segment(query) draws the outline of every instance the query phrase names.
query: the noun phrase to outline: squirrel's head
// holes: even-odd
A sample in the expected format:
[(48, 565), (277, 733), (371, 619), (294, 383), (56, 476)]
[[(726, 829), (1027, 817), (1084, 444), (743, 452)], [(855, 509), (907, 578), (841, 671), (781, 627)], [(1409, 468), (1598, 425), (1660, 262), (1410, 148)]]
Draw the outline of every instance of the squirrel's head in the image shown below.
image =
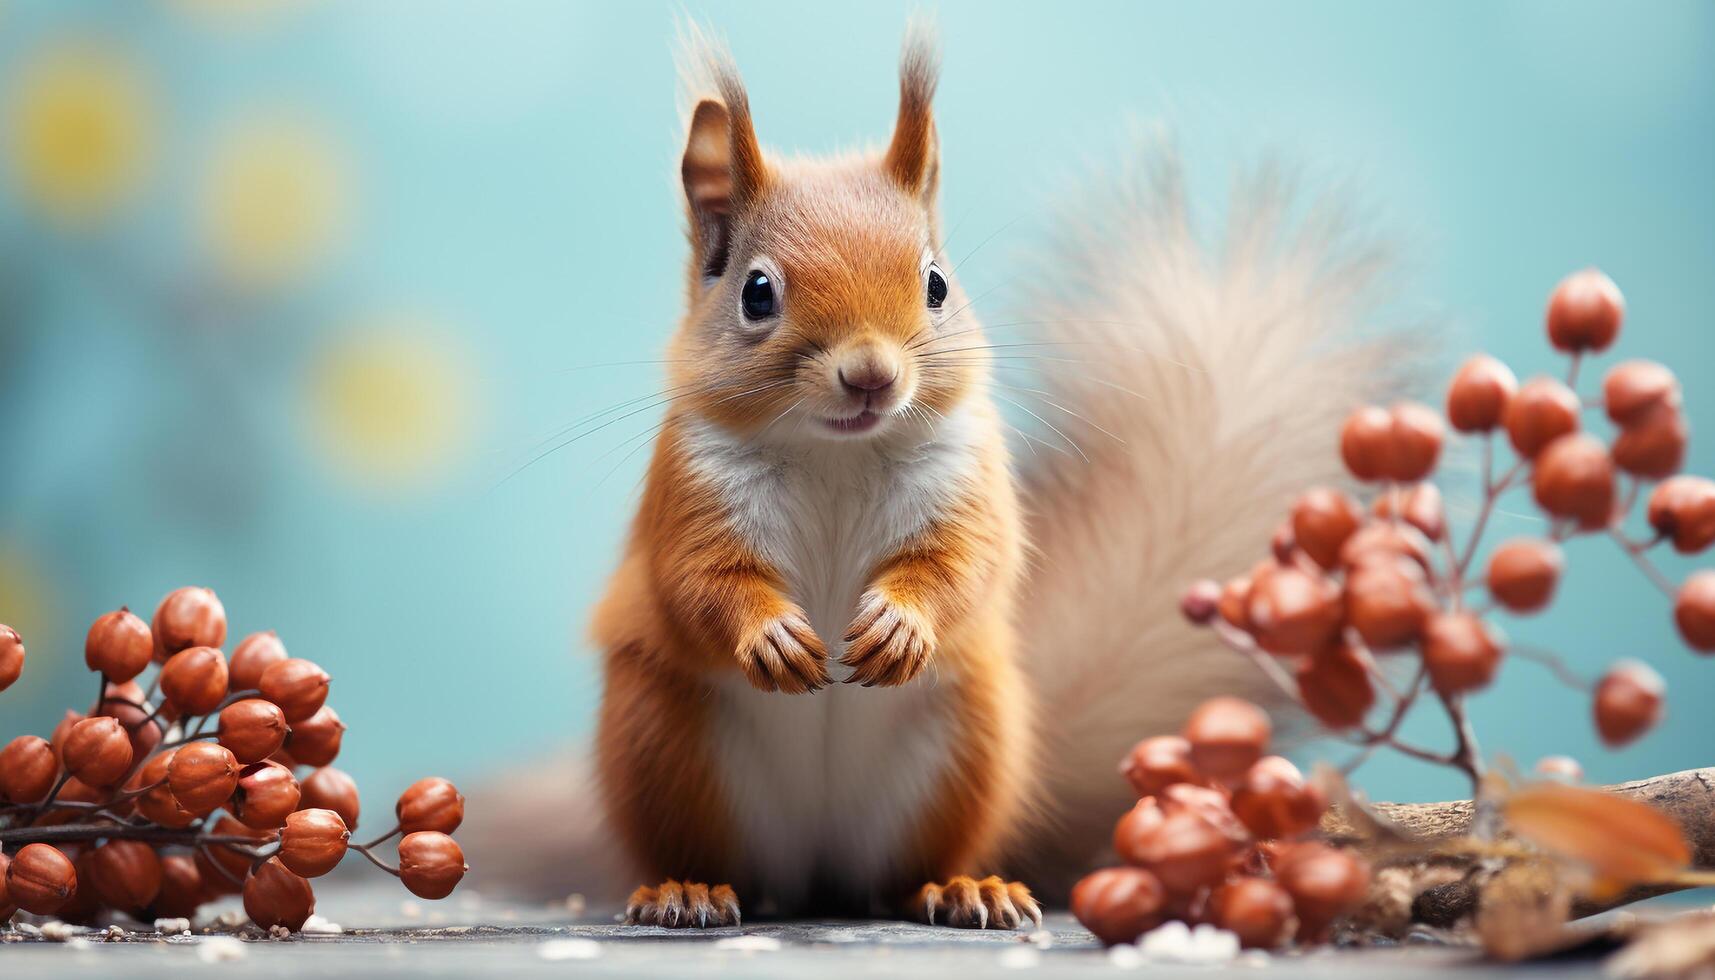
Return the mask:
[[(673, 346), (674, 380), (683, 403), (702, 416), (738, 432), (791, 438), (851, 439), (924, 425), (955, 407), (976, 384), (986, 363), (976, 325), (940, 251), (937, 207), (938, 149), (931, 107), (938, 70), (935, 45), (926, 29), (909, 31), (901, 60), (900, 101), (895, 129), (885, 151), (832, 159), (782, 160), (761, 150), (743, 84), (722, 50), (696, 37), (688, 47), (688, 78), (708, 93), (693, 101), (681, 170), (689, 220), (688, 313)], [(940, 343), (956, 333), (959, 343)]]

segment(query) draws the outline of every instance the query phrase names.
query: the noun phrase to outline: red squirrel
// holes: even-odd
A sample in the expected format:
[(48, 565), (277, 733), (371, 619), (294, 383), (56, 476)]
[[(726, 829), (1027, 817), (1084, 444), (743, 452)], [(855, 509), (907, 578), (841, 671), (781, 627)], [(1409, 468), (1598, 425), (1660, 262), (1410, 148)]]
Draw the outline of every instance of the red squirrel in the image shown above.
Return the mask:
[[(609, 830), (641, 875), (626, 920), (674, 928), (734, 925), (743, 914), (897, 914), (958, 927), (1013, 928), (1040, 921), (1039, 898), (1008, 873), (1028, 872), (1054, 894), (1099, 855), (1126, 796), (1114, 766), (1132, 740), (1174, 728), (1203, 695), (1261, 690), (1236, 657), (1202, 646), (1172, 612), (1180, 581), (1234, 570), (1294, 489), (1329, 476), (1333, 455), (1310, 436), (1363, 396), (1386, 345), (1328, 343), (1353, 318), (1367, 256), (1345, 254), (1310, 232), (1283, 245), (1266, 180), (1251, 224), (1236, 221), (1220, 258), (1197, 245), (1176, 166), (1163, 162), (1128, 193), (1065, 214), (1069, 242), (1052, 259), (1063, 290), (1038, 297), (1049, 313), (1041, 346), (990, 344), (947, 254), (938, 210), (937, 49), (925, 30), (905, 40), (895, 127), (885, 150), (823, 159), (784, 159), (761, 148), (743, 83), (722, 47), (694, 39), (687, 59), (696, 85), (680, 167), (689, 227), (684, 317), (669, 347), (672, 401), (658, 436), (624, 556), (592, 620), (606, 675), (594, 756)], [(1072, 365), (1035, 392), (1067, 416), (1047, 434), (1014, 459), (997, 401), (1022, 385), (1008, 346)]]

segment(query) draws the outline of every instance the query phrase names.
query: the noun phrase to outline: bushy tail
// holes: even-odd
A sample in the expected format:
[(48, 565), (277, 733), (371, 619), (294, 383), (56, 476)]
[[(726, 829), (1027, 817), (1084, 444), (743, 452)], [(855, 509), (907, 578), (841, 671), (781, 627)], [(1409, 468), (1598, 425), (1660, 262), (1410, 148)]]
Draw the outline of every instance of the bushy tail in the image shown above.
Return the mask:
[(618, 838), (607, 825), (596, 784), (591, 745), (579, 744), (507, 769), (473, 788), (469, 802), (469, 818), (459, 834), (476, 888), (486, 892), (558, 902), (581, 894), (592, 910), (617, 908), (629, 889), (641, 882), (621, 851)]
[(1379, 305), (1377, 288), (1390, 263), (1381, 248), (1350, 236), (1346, 217), (1333, 202), (1313, 202), (1299, 211), (1279, 173), (1262, 170), (1234, 188), (1223, 235), (1200, 239), (1177, 154), (1148, 152), (1110, 195), (1056, 220), (1069, 233), (1036, 267), (1054, 269), (1065, 289), (1033, 298), (1049, 372), (1043, 417), (1076, 442), (1083, 458), (1042, 451), (1021, 460), (1036, 560), (1021, 609), (1022, 649), (1037, 686), (1043, 727), (1044, 826), (1019, 848), (1017, 867), (1051, 897), (1099, 858), (1131, 796), (1116, 767), (1130, 745), (1143, 736), (1176, 731), (1192, 707), (1215, 693), (1234, 693), (1268, 703), (1273, 692), (1252, 666), (1181, 621), (1176, 601), (1189, 580), (1236, 574), (1267, 553), (1267, 541), (1295, 495), (1315, 483), (1340, 480), (1335, 434), (1342, 415), (1361, 402), (1390, 396), (1410, 373), (1411, 343), (1403, 332), (1376, 330), (1368, 321)]

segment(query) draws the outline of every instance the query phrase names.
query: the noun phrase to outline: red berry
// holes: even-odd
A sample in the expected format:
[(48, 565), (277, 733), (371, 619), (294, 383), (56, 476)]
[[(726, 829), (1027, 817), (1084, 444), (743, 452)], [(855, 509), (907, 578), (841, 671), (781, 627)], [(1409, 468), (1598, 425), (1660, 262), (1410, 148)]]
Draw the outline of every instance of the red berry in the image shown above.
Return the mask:
[(1700, 653), (1715, 653), (1715, 570), (1703, 570), (1693, 574), (1683, 583), (1676, 597), (1675, 610), (1676, 623), (1687, 644)]
[(1167, 896), (1161, 882), (1152, 873), (1138, 868), (1124, 867), (1098, 870), (1081, 879), (1072, 890), (1071, 905), (1074, 916), (1105, 945), (1129, 943), (1161, 923)]
[(1319, 649), (1332, 640), (1339, 631), (1344, 613), (1340, 588), (1330, 580), (1297, 567), (1281, 567), (1253, 579), (1247, 616), (1259, 646), (1272, 653), (1284, 655), (1305, 653)]
[(1266, 756), (1252, 766), (1234, 790), (1231, 804), (1233, 812), (1255, 837), (1265, 840), (1295, 837), (1315, 828), (1327, 807), (1327, 800), (1317, 788), (1307, 783), (1298, 769), (1288, 760), (1279, 756)]
[(1533, 458), (1554, 440), (1577, 431), (1579, 427), (1580, 402), (1577, 396), (1569, 387), (1557, 380), (1549, 378), (1537, 378), (1526, 382), (1509, 402), (1505, 415), (1505, 423), (1511, 443), (1521, 457)]
[(1592, 268), (1572, 274), (1561, 281), (1551, 295), (1546, 314), (1546, 329), (1552, 344), (1558, 349), (1568, 352), (1592, 351), (1601, 352), (1611, 345), (1619, 331), (1625, 314), (1625, 301), (1616, 284), (1599, 270)]
[(1273, 948), (1285, 942), (1289, 935), (1294, 910), (1291, 896), (1275, 882), (1253, 877), (1240, 877), (1222, 886), (1213, 893), (1209, 906), (1210, 918), (1217, 927), (1236, 933), (1243, 948)]
[(243, 639), (233, 651), (230, 663), (230, 684), (234, 691), (258, 690), (262, 673), (272, 664), (288, 659), (286, 649), (273, 630), (251, 634)]
[(277, 856), (268, 860), (249, 876), (243, 886), (243, 907), (257, 926), (267, 930), (277, 925), (292, 931), (300, 930), (315, 910), (314, 891), (306, 880), (287, 869)]
[(1550, 602), (1564, 565), (1561, 549), (1555, 543), (1531, 539), (1515, 539), (1500, 546), (1491, 557), (1488, 567), (1487, 580), (1489, 591), (1499, 604), (1515, 612), (1532, 612), (1542, 609)]
[(1182, 734), (1190, 745), (1193, 761), (1201, 772), (1218, 779), (1236, 778), (1260, 758), (1271, 737), (1272, 727), (1267, 715), (1256, 705), (1238, 698), (1223, 696), (1204, 701), (1188, 718)]
[(1490, 356), (1479, 354), (1467, 359), (1454, 376), (1447, 395), (1447, 415), (1453, 427), (1462, 432), (1490, 431), (1500, 424), (1508, 404), (1518, 387), (1515, 375), (1505, 364)]
[(1314, 717), (1325, 726), (1337, 730), (1353, 727), (1362, 722), (1375, 700), (1373, 684), (1364, 664), (1356, 650), (1343, 643), (1306, 659), (1297, 672), (1296, 680), (1301, 699)]
[(1638, 424), (1658, 406), (1666, 405), (1676, 409), (1680, 406), (1681, 397), (1678, 380), (1668, 368), (1652, 361), (1634, 360), (1615, 365), (1605, 376), (1603, 385), (1604, 405), (1611, 420), (1622, 427)]
[(1659, 674), (1645, 664), (1635, 661), (1624, 661), (1610, 669), (1597, 684), (1593, 706), (1595, 722), (1603, 742), (1610, 747), (1617, 747), (1635, 740), (1658, 723), (1662, 715), (1665, 683)]
[(426, 899), (440, 899), (451, 893), (468, 869), (461, 848), (449, 835), (435, 831), (420, 831), (407, 834), (398, 844), (400, 879), (413, 894)]
[(1341, 548), (1362, 523), (1362, 511), (1349, 496), (1337, 490), (1317, 487), (1301, 495), (1294, 505), (1291, 518), (1293, 533), (1298, 544), (1311, 559), (1326, 569), (1333, 569), (1337, 564)]
[(9, 626), (0, 624), (0, 691), (4, 691), (12, 685), (21, 675), (25, 659), (25, 648), (16, 630)]
[(427, 777), (411, 785), (399, 798), (396, 804), (396, 814), (401, 828), (407, 834), (419, 831), (434, 831), (450, 835), (463, 821), (465, 799), (451, 782), (439, 777)]
[(1533, 496), (1540, 507), (1553, 516), (1574, 520), (1585, 530), (1604, 527), (1613, 517), (1615, 493), (1615, 462), (1600, 441), (1586, 434), (1562, 436), (1543, 450), (1536, 460), (1532, 478)]
[(133, 679), (150, 664), (153, 654), (153, 639), (148, 626), (125, 607), (99, 617), (92, 625), (86, 637), (85, 653), (86, 665), (90, 670), (104, 674), (109, 681), (122, 683)]
[(226, 635), (226, 613), (220, 601), (210, 589), (195, 587), (185, 587), (168, 594), (157, 607), (151, 625), (155, 661), (164, 663), (171, 656), (187, 648), (200, 646), (219, 648), (224, 643)]
[(1715, 482), (1702, 477), (1680, 475), (1671, 477), (1659, 484), (1651, 495), (1648, 506), (1648, 522), (1660, 535), (1671, 538), (1675, 549), (1684, 554), (1698, 553), (1715, 543)]
[(290, 813), (280, 834), (279, 858), (290, 871), (307, 878), (324, 875), (336, 866), (346, 853), (350, 832), (338, 814), (327, 809), (307, 809)]
[(1122, 765), (1121, 772), (1128, 780), (1139, 798), (1156, 795), (1170, 785), (1177, 783), (1199, 784), (1203, 781), (1192, 760), (1190, 743), (1183, 737), (1172, 735), (1148, 737), (1135, 745)]
[(1426, 626), (1423, 649), (1423, 658), (1431, 683), (1438, 692), (1449, 696), (1485, 687), (1493, 678), (1502, 657), (1502, 645), (1496, 634), (1480, 617), (1467, 613), (1450, 613), (1433, 616)]

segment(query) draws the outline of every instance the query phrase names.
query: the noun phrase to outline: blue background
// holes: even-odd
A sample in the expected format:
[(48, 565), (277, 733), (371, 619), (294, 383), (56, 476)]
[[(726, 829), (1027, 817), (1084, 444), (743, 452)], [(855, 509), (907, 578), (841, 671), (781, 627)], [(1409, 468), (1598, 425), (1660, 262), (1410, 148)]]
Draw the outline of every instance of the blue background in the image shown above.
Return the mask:
[[(660, 388), (656, 357), (678, 313), (682, 253), (672, 41), (676, 6), (651, 3), (9, 3), (0, 4), (0, 84), (11, 102), (33, 57), (67, 38), (104, 37), (136, 68), (153, 136), (134, 191), (96, 223), (71, 226), (43, 214), (10, 170), (0, 176), (0, 619), (24, 630), (32, 654), (24, 681), (0, 699), (0, 736), (49, 729), (63, 706), (88, 698), (80, 641), (90, 619), (124, 601), (145, 611), (180, 583), (216, 587), (239, 634), (268, 626), (335, 675), (334, 702), (351, 728), (343, 761), (375, 804), (427, 771), (468, 781), (591, 728), (598, 670), (581, 637), (585, 614), (614, 558), (658, 411), (650, 405), (518, 471), (540, 440), (577, 418)], [(1138, 128), (1176, 133), (1202, 192), (1218, 200), (1232, 171), (1271, 154), (1293, 162), (1313, 185), (1344, 184), (1404, 258), (1395, 313), (1425, 325), (1448, 360), (1481, 346), (1508, 360), (1521, 376), (1562, 369), (1540, 336), (1542, 302), (1562, 274), (1593, 263), (1615, 276), (1631, 302), (1623, 354), (1669, 360), (1683, 377), (1694, 430), (1715, 433), (1715, 5), (1694, 0), (1610, 6), (1586, 3), (941, 3), (947, 67), (938, 103), (951, 253), (991, 240), (961, 274), (998, 321), (1022, 282), (1054, 273), (1029, 262), (1028, 245), (1090, 173), (1122, 162)], [(1622, 655), (1650, 660), (1671, 682), (1669, 720), (1638, 745), (1613, 754), (1595, 744), (1585, 700), (1530, 663), (1514, 662), (1474, 709), (1485, 748), (1520, 760), (1570, 752), (1600, 781), (1710, 764), (1715, 665), (1678, 644), (1666, 600), (1601, 540), (1571, 545), (1571, 572), (1552, 614), (1506, 627), (1592, 674)], [(763, 140), (786, 150), (826, 151), (885, 139), (894, 109), (896, 52), (908, 4), (688, 3), (688, 12), (726, 34), (746, 75)], [(338, 226), (299, 268), (262, 289), (218, 291), (220, 257), (196, 245), (201, 163), (226, 129), (285, 109), (342, 161)], [(1384, 754), (1359, 774), (1374, 797), (1415, 800), (1464, 794), (1457, 777)], [(326, 378), (403, 371), (410, 411), (324, 404)], [(384, 416), (367, 442), (342, 443), (342, 412)], [(1540, 530), (1519, 496), (1490, 537)], [(1694, 441), (1689, 469), (1715, 471), (1715, 442)], [(408, 444), (396, 469), (365, 464), (393, 440)], [(1469, 523), (1469, 485), (1448, 487), (1454, 521)], [(1442, 723), (1427, 714), (1407, 731), (1436, 742)], [(1694, 565), (1665, 561), (1676, 580)]]

